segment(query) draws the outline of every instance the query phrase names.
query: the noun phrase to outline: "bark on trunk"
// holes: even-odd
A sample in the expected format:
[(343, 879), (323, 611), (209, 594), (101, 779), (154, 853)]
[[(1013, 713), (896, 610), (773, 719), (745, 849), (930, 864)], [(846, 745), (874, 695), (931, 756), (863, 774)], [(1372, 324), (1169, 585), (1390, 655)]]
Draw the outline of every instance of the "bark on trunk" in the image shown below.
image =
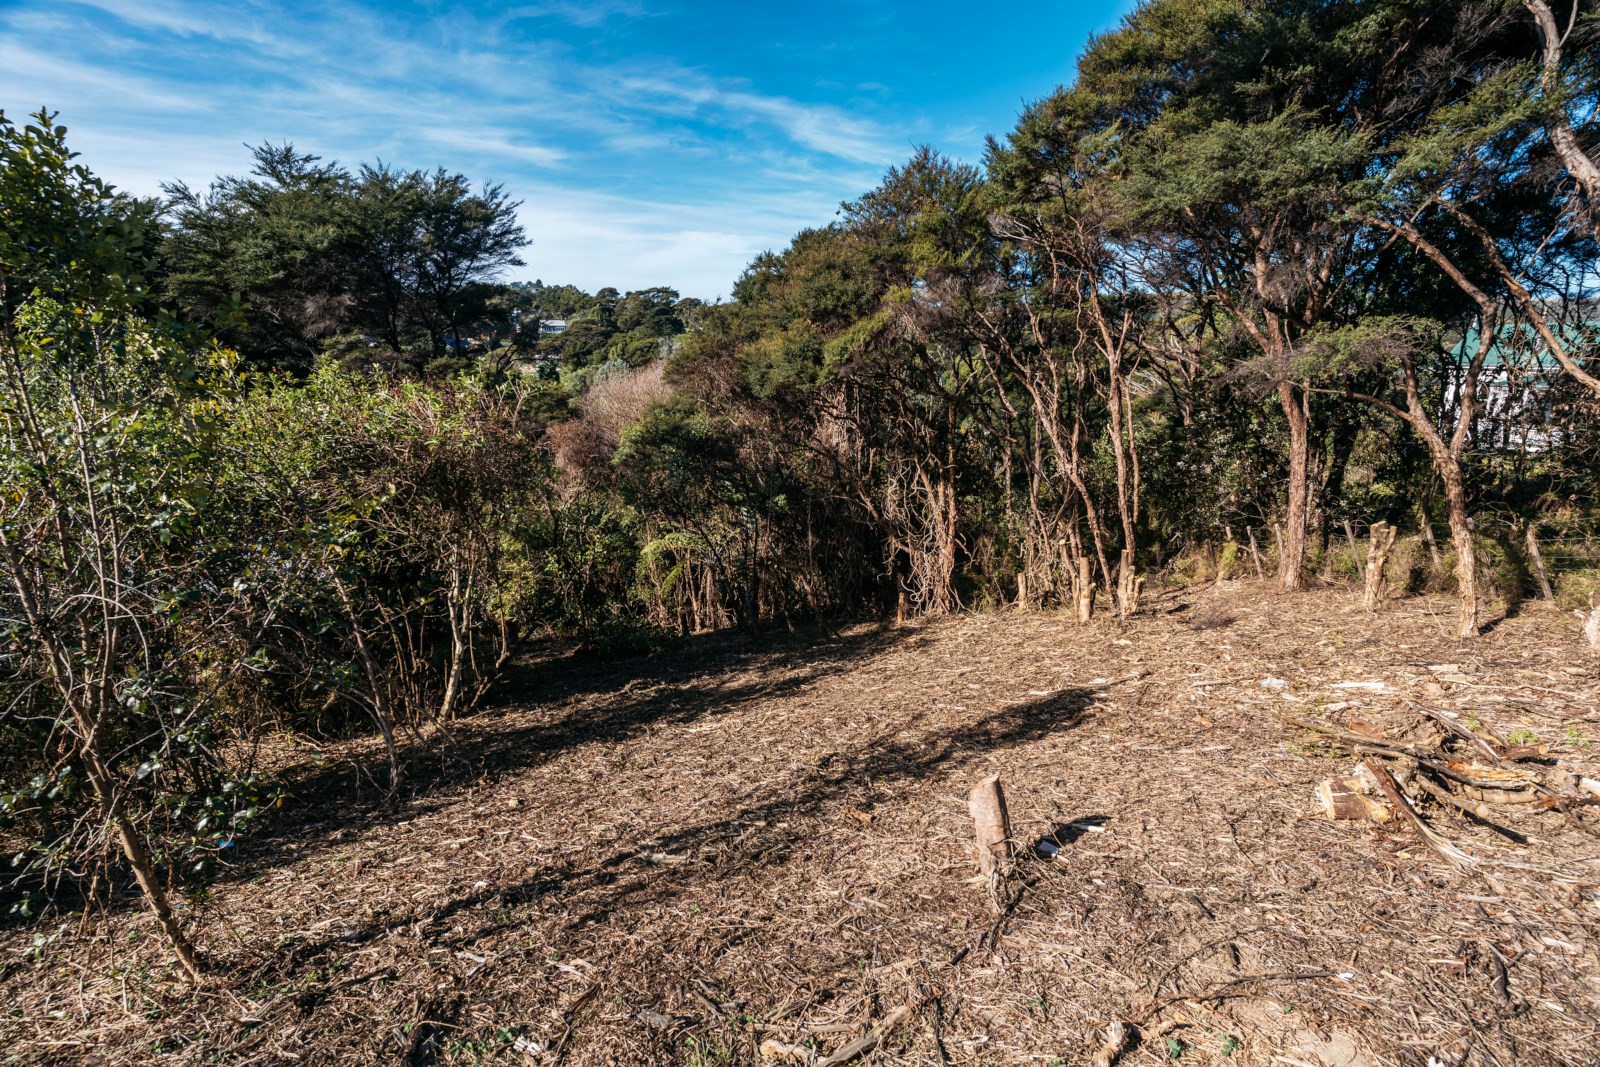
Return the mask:
[(1437, 571), (1442, 568), (1442, 559), (1438, 544), (1432, 529), (1431, 519), (1426, 510), (1419, 504), (1418, 509), (1419, 525), (1422, 538), (1429, 551), (1433, 569)]
[(984, 779), (975, 786), (969, 796), (969, 811), (974, 822), (979, 867), (981, 874), (992, 878), (998, 869), (1003, 871), (1011, 833), (1007, 809), (999, 777), (995, 775)]
[(1475, 551), (1471, 521), (1468, 514), (1466, 492), (1458, 464), (1452, 460), (1449, 464), (1439, 462), (1443, 479), (1453, 546), (1456, 556), (1455, 571), (1459, 604), (1459, 619), (1458, 636), (1464, 638), (1478, 637), (1480, 630)]
[(196, 986), (204, 985), (204, 976), (192, 945), (172, 911), (164, 890), (157, 877), (153, 862), (138, 831), (122, 816), (116, 818), (117, 839), (135, 877), (189, 981)]
[(1290, 441), (1286, 527), (1284, 533), (1278, 580), (1280, 590), (1287, 592), (1302, 589), (1306, 542), (1305, 538), (1308, 494), (1307, 479), (1309, 421), (1301, 404), (1297, 401), (1293, 385), (1286, 381), (1278, 384), (1278, 395), (1288, 424)]
[(1398, 532), (1396, 528), (1380, 521), (1370, 529), (1364, 593), (1364, 605), (1367, 611), (1376, 613), (1380, 608), (1386, 591), (1385, 578), (1385, 566)]
[(1090, 560), (1086, 557), (1080, 556), (1077, 561), (1077, 575), (1075, 586), (1076, 618), (1081, 625), (1091, 622), (1093, 611), (1094, 589)]
[[(1565, 104), (1556, 103), (1547, 118), (1547, 128), (1557, 156), (1582, 190), (1586, 199), (1594, 236), (1600, 240), (1600, 166), (1584, 152), (1571, 127)], [(1562, 32), (1548, 3), (1544, 0), (1524, 0), (1524, 6), (1534, 18), (1541, 38), (1542, 66), (1541, 88), (1547, 98), (1560, 94), (1562, 51), (1566, 35)]]

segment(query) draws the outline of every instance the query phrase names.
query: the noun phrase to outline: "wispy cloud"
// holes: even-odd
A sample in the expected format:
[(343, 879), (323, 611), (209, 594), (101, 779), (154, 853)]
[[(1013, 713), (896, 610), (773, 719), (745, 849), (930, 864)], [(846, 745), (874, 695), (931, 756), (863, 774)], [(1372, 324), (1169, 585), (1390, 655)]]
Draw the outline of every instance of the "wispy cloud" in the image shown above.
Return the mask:
[(176, 112), (192, 114), (206, 110), (207, 103), (204, 98), (141, 76), (114, 72), (101, 67), (60, 56), (45, 54), (25, 48), (15, 40), (0, 42), (0, 100), (23, 101), (28, 110), (45, 103), (54, 109), (99, 107), (109, 103), (122, 108)]
[[(796, 228), (830, 220), (839, 202), (858, 195), (921, 140), (979, 144), (984, 113), (929, 111), (918, 99), (937, 75), (923, 68), (950, 53), (943, 29), (960, 0), (919, 0), (902, 12), (837, 10), (826, 0), (812, 13), (712, 0), (527, 0), (502, 8), (428, 0), (0, 0), (0, 104), (9, 112), (45, 105), (59, 109), (87, 163), (116, 184), (150, 195), (167, 179), (203, 186), (221, 172), (239, 173), (251, 164), (243, 145), (285, 141), (347, 165), (379, 159), (399, 167), (444, 167), (503, 184), (520, 201), (533, 240), (528, 269), (550, 279), (624, 287), (666, 282), (698, 296), (725, 293), (752, 253), (783, 245)], [(1007, 65), (1029, 43), (1006, 38)], [(1107, 24), (1132, 0), (1108, 0)], [(1035, 92), (1061, 80), (1053, 66)], [(1050, 45), (1070, 59), (1071, 43)]]
[(751, 91), (744, 82), (729, 80), (720, 81), (685, 70), (667, 74), (627, 75), (596, 86), (615, 107), (688, 119), (707, 114), (741, 124), (760, 122), (770, 124), (799, 145), (849, 161), (882, 164), (891, 162), (904, 152), (876, 123), (850, 116), (837, 107), (802, 103), (779, 96), (767, 96)]
[(640, 17), (647, 13), (644, 4), (623, 0), (549, 0), (549, 2), (523, 5), (505, 13), (498, 22), (502, 25), (521, 20), (557, 19), (582, 27), (596, 27), (615, 17)]

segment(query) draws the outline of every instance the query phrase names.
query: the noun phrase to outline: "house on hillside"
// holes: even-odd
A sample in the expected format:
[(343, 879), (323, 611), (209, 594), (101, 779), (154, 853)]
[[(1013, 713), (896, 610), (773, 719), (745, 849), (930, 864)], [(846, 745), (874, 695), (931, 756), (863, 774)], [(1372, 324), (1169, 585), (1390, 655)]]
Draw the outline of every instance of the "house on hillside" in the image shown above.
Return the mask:
[[(1487, 356), (1479, 384), (1480, 406), (1475, 428), (1478, 439), (1486, 445), (1528, 452), (1541, 452), (1562, 444), (1562, 431), (1555, 416), (1553, 387), (1563, 379), (1563, 371), (1535, 330), (1525, 323), (1502, 325)], [(1597, 324), (1555, 325), (1557, 332), (1575, 350), (1593, 344)], [(1468, 330), (1452, 351), (1457, 372), (1463, 375), (1478, 347), (1478, 331)]]

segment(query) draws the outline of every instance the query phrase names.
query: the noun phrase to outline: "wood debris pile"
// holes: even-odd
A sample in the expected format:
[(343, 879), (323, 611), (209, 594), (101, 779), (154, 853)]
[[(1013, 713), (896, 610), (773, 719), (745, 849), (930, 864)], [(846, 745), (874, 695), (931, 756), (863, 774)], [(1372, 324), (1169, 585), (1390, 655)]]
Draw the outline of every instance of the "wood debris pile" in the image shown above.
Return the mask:
[(1575, 773), (1550, 757), (1547, 744), (1514, 744), (1476, 720), (1408, 701), (1414, 724), (1402, 736), (1394, 737), (1382, 727), (1356, 719), (1341, 726), (1286, 716), (1283, 722), (1332, 739), (1362, 758), (1347, 773), (1321, 781), (1316, 796), (1327, 818), (1387, 823), (1395, 819), (1409, 825), (1430, 849), (1458, 868), (1471, 868), (1480, 862), (1433, 828), (1424, 816), (1425, 807), (1434, 803), (1459, 811), (1521, 841), (1522, 836), (1497, 824), (1495, 807), (1525, 805), (1529, 810), (1561, 812), (1571, 818), (1575, 808), (1600, 805), (1600, 781)]

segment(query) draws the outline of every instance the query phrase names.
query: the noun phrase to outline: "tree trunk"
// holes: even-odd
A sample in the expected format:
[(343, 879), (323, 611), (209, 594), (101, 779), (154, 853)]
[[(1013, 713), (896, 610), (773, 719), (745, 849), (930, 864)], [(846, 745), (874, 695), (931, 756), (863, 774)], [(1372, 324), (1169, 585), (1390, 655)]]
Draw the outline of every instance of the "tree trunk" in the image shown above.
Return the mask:
[(1465, 487), (1458, 463), (1450, 456), (1448, 464), (1442, 460), (1437, 463), (1443, 479), (1453, 546), (1456, 554), (1455, 570), (1460, 608), (1458, 636), (1463, 638), (1478, 637), (1480, 630), (1475, 552), (1472, 526), (1468, 513)]
[(1261, 557), (1256, 537), (1253, 528), (1247, 526), (1247, 531), (1251, 553), (1257, 578), (1259, 580), (1264, 578), (1264, 571)]
[(1296, 399), (1293, 385), (1285, 381), (1278, 384), (1278, 395), (1289, 427), (1290, 445), (1286, 526), (1284, 533), (1282, 555), (1280, 559), (1278, 584), (1281, 591), (1299, 591), (1303, 586), (1303, 577), (1306, 543), (1305, 539), (1308, 495), (1307, 472), (1309, 452), (1309, 421), (1302, 406)]
[(1130, 617), (1137, 609), (1141, 581), (1136, 572), (1135, 551), (1131, 546), (1123, 550), (1119, 566), (1117, 592), (1119, 617)]
[(1380, 608), (1385, 592), (1384, 572), (1387, 560), (1397, 535), (1397, 528), (1380, 521), (1370, 529), (1365, 579), (1364, 604), (1367, 611), (1376, 613)]
[(1566, 104), (1558, 99), (1552, 102), (1550, 97), (1560, 97), (1562, 90), (1562, 50), (1566, 35), (1561, 31), (1554, 14), (1546, 0), (1523, 0), (1524, 6), (1534, 18), (1539, 32), (1542, 51), (1542, 70), (1541, 85), (1548, 111), (1547, 128), (1553, 146), (1559, 159), (1584, 193), (1595, 237), (1600, 240), (1600, 167), (1583, 149), (1572, 130)]
[(114, 818), (118, 842), (151, 908), (168, 939), (173, 951), (190, 982), (197, 986), (204, 984), (204, 976), (192, 945), (172, 911), (164, 890), (157, 877), (153, 862), (141, 836), (124, 816), (119, 815)]

